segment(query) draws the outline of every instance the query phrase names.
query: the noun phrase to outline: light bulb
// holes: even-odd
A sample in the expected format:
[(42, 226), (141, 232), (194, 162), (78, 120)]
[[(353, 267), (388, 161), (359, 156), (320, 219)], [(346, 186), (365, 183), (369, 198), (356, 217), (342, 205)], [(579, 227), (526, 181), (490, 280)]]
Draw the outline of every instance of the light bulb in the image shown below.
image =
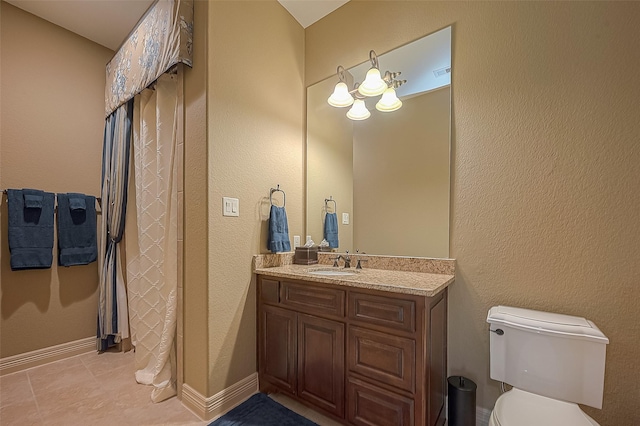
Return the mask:
[(336, 84), (333, 94), (328, 98), (329, 105), (336, 107), (347, 107), (353, 104), (354, 99), (349, 92), (347, 85), (343, 81)]
[(352, 120), (364, 120), (370, 117), (370, 113), (365, 104), (363, 100), (359, 99), (356, 99), (351, 109), (347, 112), (347, 117)]
[(380, 71), (376, 68), (372, 67), (367, 73), (364, 81), (358, 88), (359, 93), (365, 96), (375, 96), (379, 95), (383, 93), (387, 87), (387, 84), (381, 77)]
[(391, 112), (397, 110), (402, 106), (402, 102), (398, 98), (395, 91), (393, 87), (388, 87), (384, 92), (380, 100), (377, 102), (376, 107), (377, 110), (383, 112)]

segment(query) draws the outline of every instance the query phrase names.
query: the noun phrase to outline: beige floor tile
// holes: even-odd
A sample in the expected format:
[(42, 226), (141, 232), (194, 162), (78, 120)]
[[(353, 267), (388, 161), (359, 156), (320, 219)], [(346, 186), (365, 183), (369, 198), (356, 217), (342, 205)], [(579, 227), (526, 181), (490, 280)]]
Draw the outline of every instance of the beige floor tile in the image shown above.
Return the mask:
[(269, 396), (277, 402), (295, 412), (316, 423), (321, 426), (337, 426), (342, 424), (317, 412), (303, 404), (283, 394), (270, 394)]
[(181, 404), (175, 397), (159, 403), (150, 403), (153, 409), (147, 410), (141, 410), (137, 407), (127, 409), (122, 412), (124, 418), (136, 425), (146, 425), (150, 426), (161, 425), (182, 425), (188, 423), (198, 422), (198, 418)]
[(53, 392), (60, 389), (73, 387), (85, 382), (93, 380), (93, 377), (78, 357), (75, 357), (27, 370), (27, 373), (35, 396), (48, 392)]
[(0, 408), (0, 424), (3, 426), (31, 426), (42, 425), (46, 424), (42, 420), (39, 414), (36, 403), (34, 399), (31, 399), (4, 406)]
[(26, 372), (18, 372), (0, 377), (0, 407), (6, 406), (12, 404), (23, 401), (33, 400), (34, 398), (29, 381), (28, 377)]
[(92, 383), (95, 379), (83, 365), (76, 371), (70, 371), (61, 373), (58, 375), (49, 377), (48, 379), (41, 378), (37, 379), (33, 379), (29, 376), (33, 392), (36, 398), (44, 394), (65, 392), (68, 390), (81, 386), (86, 383)]
[(314, 411), (310, 410), (305, 417), (314, 422), (320, 426), (342, 426), (342, 424), (321, 414)]
[(269, 397), (280, 404), (286, 407), (292, 411), (296, 412), (296, 413), (306, 417), (307, 413), (312, 410), (301, 403), (282, 394), (277, 393), (275, 394), (269, 394)]
[(79, 358), (88, 370), (95, 376), (111, 372), (115, 369), (125, 366), (130, 366), (130, 371), (134, 372), (134, 360), (135, 354), (133, 350), (125, 353), (121, 352), (106, 352), (98, 354), (97, 351), (79, 356)]
[(95, 400), (111, 400), (110, 396), (105, 393), (94, 379), (92, 378), (86, 381), (76, 382), (71, 386), (66, 386), (57, 388), (53, 391), (36, 393), (36, 400), (39, 410), (43, 417), (59, 412), (61, 407), (73, 406), (75, 404), (93, 404)]
[(84, 425), (121, 425), (121, 414), (117, 409), (114, 402), (107, 398), (97, 397), (86, 398), (66, 406), (60, 406), (56, 411), (48, 413), (46, 416), (41, 413), (41, 417), (47, 421), (47, 426), (53, 425), (55, 426)]
[[(157, 404), (150, 401), (152, 387), (135, 383), (134, 353), (107, 352), (102, 354), (90, 353), (60, 361), (0, 378), (1, 401), (0, 426), (20, 425), (74, 426), (78, 425), (105, 426), (207, 426), (210, 422), (200, 420), (175, 397)], [(337, 424), (302, 404), (281, 394), (269, 395), (275, 400), (322, 426), (333, 426)]]

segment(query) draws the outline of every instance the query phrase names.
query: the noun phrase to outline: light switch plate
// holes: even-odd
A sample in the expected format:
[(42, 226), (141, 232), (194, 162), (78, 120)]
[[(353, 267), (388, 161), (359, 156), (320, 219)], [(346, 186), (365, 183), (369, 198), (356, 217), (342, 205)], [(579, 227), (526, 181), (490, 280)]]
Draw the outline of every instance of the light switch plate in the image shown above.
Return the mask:
[(227, 216), (238, 217), (239, 215), (239, 199), (227, 197), (223, 197), (223, 216)]
[(294, 248), (299, 247), (300, 245), (300, 236), (296, 235), (294, 237)]
[(344, 225), (348, 225), (349, 223), (349, 213), (342, 213), (342, 224)]

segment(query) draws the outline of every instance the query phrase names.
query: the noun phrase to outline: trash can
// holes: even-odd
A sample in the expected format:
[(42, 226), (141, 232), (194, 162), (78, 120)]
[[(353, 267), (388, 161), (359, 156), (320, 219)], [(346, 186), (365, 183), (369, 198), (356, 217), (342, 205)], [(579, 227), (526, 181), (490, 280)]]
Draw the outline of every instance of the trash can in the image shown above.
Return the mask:
[(470, 379), (460, 376), (451, 376), (448, 379), (448, 426), (476, 426), (476, 393), (477, 385)]

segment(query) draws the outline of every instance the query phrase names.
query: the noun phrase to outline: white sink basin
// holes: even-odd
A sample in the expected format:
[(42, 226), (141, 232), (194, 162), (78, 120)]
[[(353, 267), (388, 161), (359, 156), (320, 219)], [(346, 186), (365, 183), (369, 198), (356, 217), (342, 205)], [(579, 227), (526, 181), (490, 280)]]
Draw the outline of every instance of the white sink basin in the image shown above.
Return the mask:
[(312, 270), (308, 271), (308, 273), (313, 275), (328, 276), (347, 276), (354, 275), (358, 272), (352, 271), (336, 269), (321, 269), (319, 270)]

